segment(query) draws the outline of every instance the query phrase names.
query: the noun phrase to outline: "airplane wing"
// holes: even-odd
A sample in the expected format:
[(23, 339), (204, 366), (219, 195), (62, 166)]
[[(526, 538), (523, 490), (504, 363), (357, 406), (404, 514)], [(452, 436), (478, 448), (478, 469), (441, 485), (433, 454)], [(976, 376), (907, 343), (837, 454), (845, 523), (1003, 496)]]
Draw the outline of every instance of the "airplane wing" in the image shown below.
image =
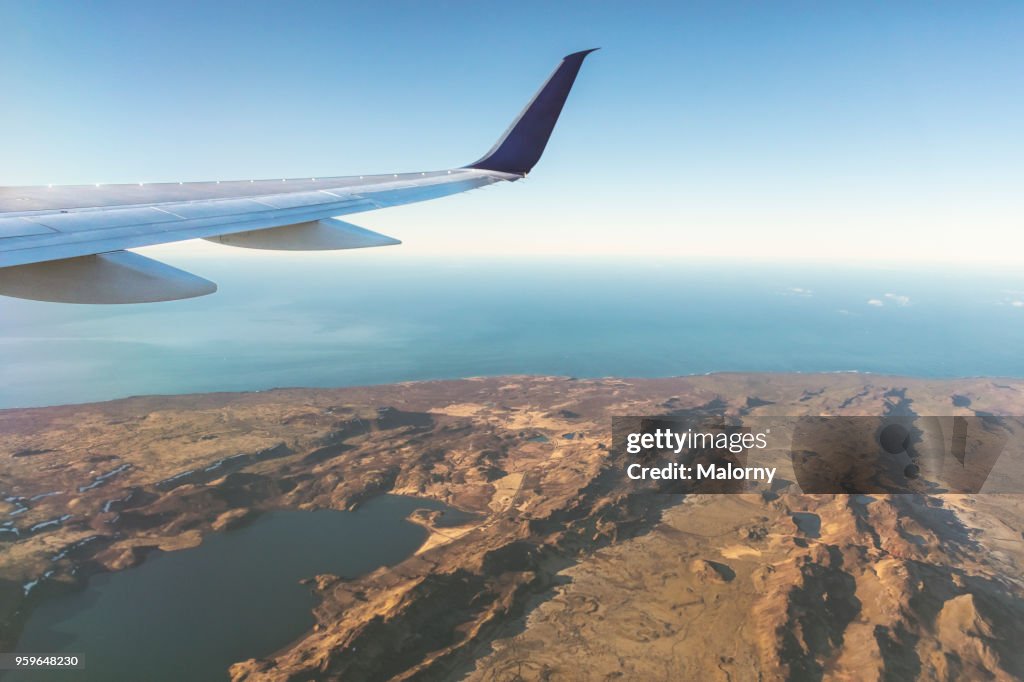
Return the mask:
[(398, 244), (397, 240), (336, 219), (341, 216), (433, 199), (525, 177), (541, 156), (582, 63), (591, 49), (566, 56), (501, 138), (483, 158), (467, 166), (437, 171), (341, 177), (116, 185), (0, 187), (0, 294), (37, 300), (79, 303), (138, 303), (194, 297), (216, 292), (215, 283), (125, 249), (198, 238), (246, 248), (285, 250), (351, 249)]

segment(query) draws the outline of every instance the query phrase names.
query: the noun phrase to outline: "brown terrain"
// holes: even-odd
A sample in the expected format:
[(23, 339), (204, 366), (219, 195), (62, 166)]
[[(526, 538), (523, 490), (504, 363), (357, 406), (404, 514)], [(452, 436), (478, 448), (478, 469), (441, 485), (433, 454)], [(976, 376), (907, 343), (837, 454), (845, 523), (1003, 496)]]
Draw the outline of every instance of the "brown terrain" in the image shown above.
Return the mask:
[(348, 581), (327, 574), (310, 578), (319, 599), (313, 629), (271, 656), (237, 662), (229, 671), (232, 680), (769, 680), (1024, 679), (1024, 494), (805, 495), (786, 487), (773, 494), (664, 495), (631, 484), (610, 445), (612, 415), (1024, 415), (1024, 381), (982, 379), (931, 381), (864, 375), (726, 375), (633, 381), (511, 377), (356, 388), (133, 398), (98, 404), (0, 411), (0, 650), (10, 651), (33, 605), (102, 571), (119, 571), (144, 561), (148, 552), (184, 550), (272, 508), (347, 510), (382, 492), (434, 499), (476, 514), (470, 526), (439, 526), (435, 512), (416, 513), (413, 519), (431, 531), (424, 545), (405, 561)]

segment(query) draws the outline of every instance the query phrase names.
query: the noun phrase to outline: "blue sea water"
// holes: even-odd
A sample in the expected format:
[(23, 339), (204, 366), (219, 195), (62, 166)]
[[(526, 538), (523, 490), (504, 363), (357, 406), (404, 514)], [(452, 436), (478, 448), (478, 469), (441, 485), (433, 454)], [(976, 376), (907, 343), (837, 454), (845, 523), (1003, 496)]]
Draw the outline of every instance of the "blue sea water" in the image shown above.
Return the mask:
[(176, 258), (174, 264), (216, 280), (221, 290), (216, 295), (185, 301), (131, 306), (74, 306), (0, 298), (0, 408), (106, 400), (129, 395), (265, 389), (286, 386), (338, 386), (513, 373), (645, 377), (728, 371), (817, 372), (856, 371), (929, 377), (1024, 376), (1024, 273), (906, 268), (869, 269), (601, 259), (505, 259), (321, 256), (306, 258), (277, 253), (274, 258)]

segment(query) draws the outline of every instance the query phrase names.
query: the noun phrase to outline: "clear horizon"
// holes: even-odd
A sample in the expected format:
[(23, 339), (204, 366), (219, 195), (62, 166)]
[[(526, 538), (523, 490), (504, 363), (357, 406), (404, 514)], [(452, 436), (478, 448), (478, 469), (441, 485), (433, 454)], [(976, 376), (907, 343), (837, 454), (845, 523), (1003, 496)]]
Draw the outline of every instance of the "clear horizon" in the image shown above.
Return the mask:
[(1024, 343), (1024, 276), (953, 272), (944, 277), (912, 270), (720, 266), (586, 260), (416, 258), (388, 259), (384, 250), (341, 269), (332, 259), (260, 259), (258, 268), (247, 262), (192, 258), (180, 263), (199, 275), (215, 277), (221, 289), (213, 296), (163, 303), (115, 306), (79, 306), (0, 299), (0, 343), (4, 356), (0, 408), (88, 402), (134, 395), (270, 389), (285, 386), (331, 387), (511, 374), (647, 377), (719, 372), (859, 372), (932, 378), (1024, 375), (1024, 360), (1016, 350)]

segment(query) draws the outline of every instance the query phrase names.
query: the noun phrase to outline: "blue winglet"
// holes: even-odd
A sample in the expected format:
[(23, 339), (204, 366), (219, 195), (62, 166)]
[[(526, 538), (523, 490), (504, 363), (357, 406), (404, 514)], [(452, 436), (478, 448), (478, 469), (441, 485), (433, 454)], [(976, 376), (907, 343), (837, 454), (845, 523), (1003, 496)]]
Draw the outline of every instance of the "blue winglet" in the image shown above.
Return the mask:
[(542, 154), (585, 57), (598, 48), (573, 53), (565, 57), (554, 72), (491, 150), (483, 158), (465, 167), (511, 173), (525, 176), (539, 160)]

